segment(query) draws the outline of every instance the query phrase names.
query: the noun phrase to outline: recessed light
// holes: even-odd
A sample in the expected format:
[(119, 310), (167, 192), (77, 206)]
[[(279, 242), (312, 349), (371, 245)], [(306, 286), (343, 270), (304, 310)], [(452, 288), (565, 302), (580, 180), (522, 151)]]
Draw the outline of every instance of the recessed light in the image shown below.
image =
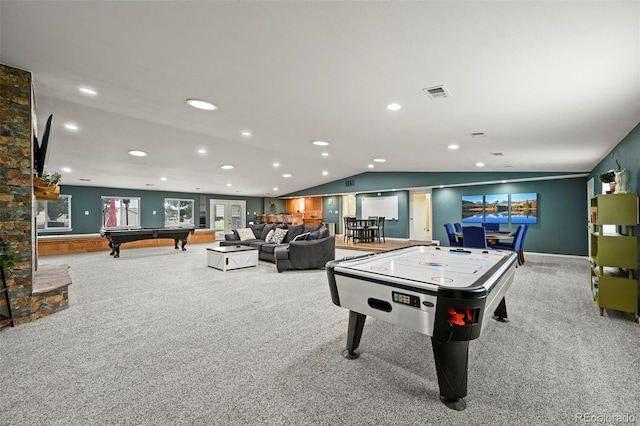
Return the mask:
[(72, 170), (71, 168), (67, 167), (63, 167), (61, 170), (64, 172), (71, 172)]
[(387, 106), (386, 108), (391, 111), (397, 111), (401, 109), (402, 108), (400, 104), (396, 103), (392, 103), (388, 105)]
[(322, 174), (323, 176), (327, 176), (328, 175), (328, 171), (323, 171)]
[(241, 132), (242, 137), (243, 136), (248, 137), (252, 136), (252, 133), (249, 131), (245, 131), (247, 130)]
[(147, 153), (146, 152), (139, 150), (131, 150), (127, 152), (132, 156), (143, 157), (147, 155)]
[(287, 173), (286, 173), (281, 176), (284, 178), (290, 178), (292, 175), (293, 174)]
[(160, 180), (165, 181), (167, 181), (167, 178), (165, 177), (161, 177)]
[(80, 129), (79, 128), (75, 123), (65, 123), (64, 126), (67, 129), (72, 131), (76, 131)]
[(234, 168), (234, 166), (230, 164), (224, 164), (220, 166), (222, 170), (223, 169), (226, 170), (230, 170)]
[(97, 95), (97, 92), (93, 89), (89, 87), (84, 86), (79, 88), (79, 91), (86, 95), (93, 96)]
[(322, 152), (321, 155), (325, 157), (329, 156), (329, 153), (327, 152)]
[(482, 138), (486, 137), (486, 134), (483, 132), (475, 132), (470, 134), (472, 138)]
[(227, 183), (226, 185), (227, 187), (231, 187), (233, 185), (231, 183)]
[(273, 167), (277, 167), (276, 168), (280, 166), (281, 165), (277, 162), (274, 162), (273, 165)]
[(273, 190), (274, 191), (278, 191), (278, 187), (274, 187)]
[(198, 153), (203, 154), (207, 153), (207, 150), (205, 149), (200, 149), (199, 148)]
[(481, 162), (477, 162), (476, 165), (478, 167), (484, 167), (485, 165), (485, 163)]
[(380, 158), (376, 158), (372, 160), (375, 162), (383, 163), (386, 162), (386, 159)]
[(197, 99), (189, 99), (185, 102), (189, 105), (195, 108), (203, 110), (208, 110), (208, 111), (217, 109), (217, 106), (209, 102)]
[(328, 146), (329, 144), (329, 142), (321, 140), (315, 140), (311, 143), (317, 146)]
[(448, 149), (453, 150), (455, 150), (459, 148), (459, 145), (455, 144), (450, 144), (449, 146), (448, 144)]
[(376, 167), (372, 164), (368, 164), (367, 168), (368, 167), (369, 168), (373, 168)]

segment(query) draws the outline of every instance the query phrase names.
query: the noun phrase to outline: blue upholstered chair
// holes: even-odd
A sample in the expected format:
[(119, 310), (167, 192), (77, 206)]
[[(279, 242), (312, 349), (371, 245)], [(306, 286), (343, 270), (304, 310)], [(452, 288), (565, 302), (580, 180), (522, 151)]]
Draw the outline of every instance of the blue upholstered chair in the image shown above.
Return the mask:
[(513, 243), (497, 243), (492, 246), (495, 249), (499, 249), (512, 251), (518, 254), (518, 264), (522, 265), (523, 262), (521, 258), (522, 243), (524, 234), (526, 230), (526, 225), (519, 225), (514, 235)]
[(527, 233), (529, 228), (529, 224), (525, 224), (521, 242), (520, 251), (519, 249), (518, 253), (520, 264), (524, 264), (525, 263), (524, 256), (524, 245)]
[(458, 241), (455, 235), (455, 232), (452, 224), (450, 223), (445, 223), (444, 225), (449, 241), (449, 246), (461, 246), (461, 245)]
[(497, 231), (501, 228), (500, 227), (499, 223), (495, 223), (485, 222), (486, 223), (482, 223), (482, 225), (486, 230), (493, 231)]
[(487, 244), (486, 237), (486, 231), (484, 227), (480, 226), (467, 226), (463, 228), (463, 247), (474, 248), (491, 249)]
[(459, 223), (454, 223), (453, 225), (455, 229), (455, 232), (461, 233), (462, 231), (462, 225)]

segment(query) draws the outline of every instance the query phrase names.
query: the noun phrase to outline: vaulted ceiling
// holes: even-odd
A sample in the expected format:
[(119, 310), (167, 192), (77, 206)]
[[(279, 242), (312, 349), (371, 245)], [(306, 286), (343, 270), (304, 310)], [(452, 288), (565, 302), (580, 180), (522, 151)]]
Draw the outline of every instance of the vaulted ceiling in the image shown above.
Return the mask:
[[(1, 1), (0, 6), (0, 62), (33, 72), (39, 137), (49, 114), (54, 114), (46, 169), (62, 171), (64, 184), (254, 196), (276, 196), (370, 171), (408, 171), (589, 172), (640, 120), (640, 3), (636, 1), (308, 2), (121, 2)], [(192, 109), (185, 101), (194, 97), (217, 105), (216, 111)], [(423, 89), (443, 86), (447, 96), (432, 98)], [(131, 157), (129, 150), (145, 150), (146, 157)], [(329, 141), (328, 147), (314, 146), (313, 140)], [(95, 96), (82, 93), (80, 87), (95, 89)], [(400, 104), (399, 111), (386, 109), (392, 103)], [(224, 163), (235, 166), (230, 170), (220, 169)]]

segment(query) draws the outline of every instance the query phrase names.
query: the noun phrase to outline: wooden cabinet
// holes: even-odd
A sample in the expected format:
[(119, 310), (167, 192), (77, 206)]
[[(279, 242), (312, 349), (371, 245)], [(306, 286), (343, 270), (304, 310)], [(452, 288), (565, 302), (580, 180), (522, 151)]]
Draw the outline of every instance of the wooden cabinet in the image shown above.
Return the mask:
[(593, 298), (598, 304), (601, 316), (604, 309), (612, 309), (630, 313), (634, 322), (638, 313), (638, 281), (634, 276), (638, 263), (638, 240), (633, 230), (638, 224), (638, 194), (628, 193), (626, 194), (601, 194), (591, 199), (590, 212), (593, 229), (590, 235), (591, 243), (590, 259), (592, 264), (591, 271), (591, 287)]
[(306, 197), (304, 198), (298, 198), (290, 199), (285, 201), (285, 206), (287, 214), (296, 214), (300, 211), (304, 211), (304, 224), (317, 226), (322, 223), (323, 211), (322, 197)]

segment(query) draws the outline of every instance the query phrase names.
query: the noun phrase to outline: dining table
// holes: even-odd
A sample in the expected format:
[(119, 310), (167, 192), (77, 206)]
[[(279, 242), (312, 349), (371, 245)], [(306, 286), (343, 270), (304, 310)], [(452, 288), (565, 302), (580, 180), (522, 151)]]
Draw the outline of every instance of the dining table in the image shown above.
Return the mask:
[[(500, 240), (509, 240), (511, 243), (514, 239), (515, 235), (511, 231), (487, 230), (485, 231), (487, 243), (490, 245), (497, 243)], [(458, 241), (462, 241), (463, 237), (463, 232), (454, 232), (455, 237)]]
[(349, 218), (355, 225), (356, 231), (358, 234), (357, 239), (362, 242), (375, 242), (375, 232), (378, 228), (378, 219), (371, 218), (365, 219)]

